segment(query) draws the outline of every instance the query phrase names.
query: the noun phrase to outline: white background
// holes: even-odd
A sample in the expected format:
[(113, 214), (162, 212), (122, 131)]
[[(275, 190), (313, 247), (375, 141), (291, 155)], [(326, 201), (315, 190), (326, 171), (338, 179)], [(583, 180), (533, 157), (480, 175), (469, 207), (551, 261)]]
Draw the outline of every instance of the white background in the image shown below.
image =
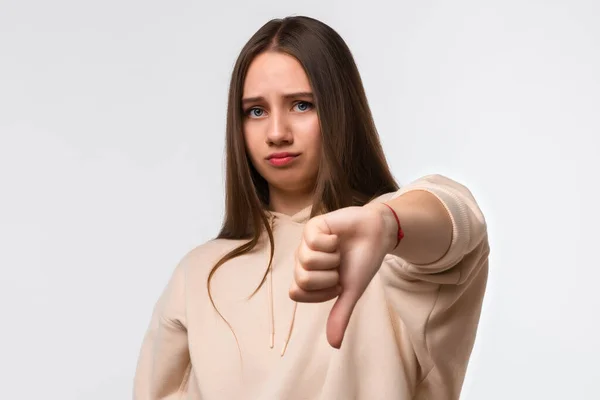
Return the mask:
[(244, 42), (268, 19), (293, 14), (311, 15), (329, 24), (344, 37), (355, 55), (392, 170), (402, 185), (426, 173), (441, 173), (466, 184), (474, 192), (488, 220), (492, 249), (490, 279), (478, 337), (464, 387), (462, 400), (600, 399), (600, 312), (598, 244), (600, 239), (598, 135), (600, 131), (600, 3), (596, 1), (348, 1), (254, 2), (148, 1), (0, 1), (0, 397), (4, 399), (129, 399), (140, 344), (154, 304), (178, 260), (190, 249), (217, 235), (223, 211), (223, 150), (227, 84), (233, 63)]

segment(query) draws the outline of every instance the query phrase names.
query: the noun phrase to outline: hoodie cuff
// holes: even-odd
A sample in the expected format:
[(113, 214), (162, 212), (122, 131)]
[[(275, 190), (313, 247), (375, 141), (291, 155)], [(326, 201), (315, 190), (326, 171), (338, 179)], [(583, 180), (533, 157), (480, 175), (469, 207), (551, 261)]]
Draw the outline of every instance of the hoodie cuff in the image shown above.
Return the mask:
[(451, 244), (448, 250), (441, 258), (434, 262), (426, 264), (418, 264), (410, 263), (408, 266), (412, 272), (421, 273), (436, 273), (444, 271), (456, 265), (465, 255), (470, 247), (471, 237), (471, 228), (469, 218), (469, 207), (459, 196), (452, 191), (440, 185), (434, 184), (427, 181), (420, 181), (401, 189), (393, 194), (390, 198), (390, 200), (409, 192), (419, 190), (428, 192), (434, 195), (442, 204), (450, 216), (452, 224), (452, 239)]

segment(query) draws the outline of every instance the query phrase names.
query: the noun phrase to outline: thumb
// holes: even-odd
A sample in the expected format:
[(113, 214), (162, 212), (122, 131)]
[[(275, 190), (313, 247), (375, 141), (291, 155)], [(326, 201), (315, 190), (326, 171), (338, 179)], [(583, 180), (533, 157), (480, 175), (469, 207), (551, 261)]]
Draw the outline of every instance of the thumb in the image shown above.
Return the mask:
[(340, 348), (354, 308), (360, 296), (350, 291), (342, 291), (332, 308), (328, 317), (326, 333), (329, 344), (336, 349)]

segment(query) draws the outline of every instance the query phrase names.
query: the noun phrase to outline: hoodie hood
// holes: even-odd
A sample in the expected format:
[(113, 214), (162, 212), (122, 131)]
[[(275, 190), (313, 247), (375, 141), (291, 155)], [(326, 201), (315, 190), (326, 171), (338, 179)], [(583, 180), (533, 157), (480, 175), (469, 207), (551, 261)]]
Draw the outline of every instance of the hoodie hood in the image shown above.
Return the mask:
[(310, 216), (312, 209), (312, 205), (306, 207), (303, 209), (292, 215), (290, 215), (275, 211), (267, 210), (267, 212), (271, 217), (286, 221), (288, 221), (302, 224), (307, 222), (310, 218)]

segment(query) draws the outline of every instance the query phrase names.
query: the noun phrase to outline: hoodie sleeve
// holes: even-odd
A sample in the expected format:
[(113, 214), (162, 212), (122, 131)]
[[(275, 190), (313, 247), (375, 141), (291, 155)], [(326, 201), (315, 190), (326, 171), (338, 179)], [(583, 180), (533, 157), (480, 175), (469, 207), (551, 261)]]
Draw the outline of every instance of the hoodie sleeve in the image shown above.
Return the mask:
[(421, 399), (419, 393), (434, 394), (433, 398), (440, 400), (458, 399), (475, 338), (487, 281), (489, 249), (485, 219), (471, 192), (461, 184), (441, 175), (430, 175), (415, 181), (396, 192), (383, 196), (382, 201), (388, 201), (412, 190), (424, 190), (433, 194), (445, 207), (452, 221), (453, 235), (450, 247), (444, 256), (435, 262), (427, 264), (414, 264), (394, 255), (387, 255), (379, 272), (393, 316), (397, 321), (400, 334), (409, 338), (420, 366), (420, 372), (415, 400)]
[(182, 262), (175, 270), (154, 307), (150, 323), (143, 340), (135, 374), (133, 399), (138, 400), (164, 400), (179, 399), (186, 389), (190, 366), (185, 314), (185, 267)]

